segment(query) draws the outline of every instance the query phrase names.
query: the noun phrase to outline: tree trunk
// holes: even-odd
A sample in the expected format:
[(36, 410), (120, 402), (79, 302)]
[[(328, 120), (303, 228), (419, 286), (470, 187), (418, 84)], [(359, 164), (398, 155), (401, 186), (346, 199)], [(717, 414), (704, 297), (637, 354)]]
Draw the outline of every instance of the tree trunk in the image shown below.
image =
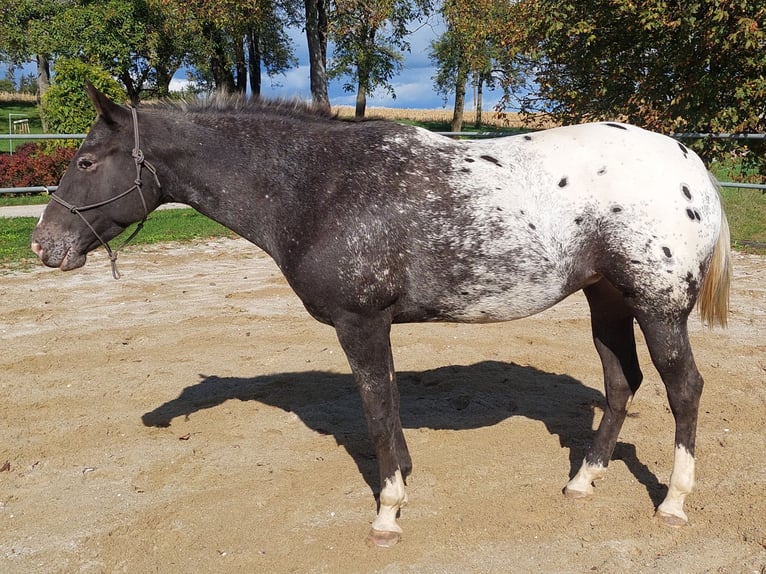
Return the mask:
[(477, 86), (475, 108), (475, 127), (478, 131), (482, 126), (482, 117), (483, 95), (483, 86), (484, 80), (483, 75), (479, 74), (477, 78)]
[(259, 35), (258, 31), (254, 29), (249, 29), (247, 40), (248, 52), (248, 60), (251, 91), (251, 95), (255, 98), (260, 97), (262, 80), (261, 73), (261, 55), (259, 41)]
[(462, 128), (465, 100), (466, 87), (468, 72), (465, 66), (461, 63), (458, 67), (455, 85), (455, 100), (453, 112), (453, 117), (451, 125), (451, 131), (456, 132), (460, 132)]
[(305, 0), (306, 32), (308, 45), (310, 66), (310, 82), (312, 97), (315, 105), (329, 109), (329, 102), (326, 67), (327, 37), (327, 7), (326, 0)]
[(155, 64), (156, 76), (156, 97), (161, 98), (167, 98), (170, 93), (170, 84), (172, 80), (173, 74), (165, 64)]
[(47, 120), (46, 118), (41, 105), (43, 94), (47, 91), (50, 86), (50, 63), (47, 54), (36, 54), (37, 68), (37, 90), (36, 97), (38, 108), (40, 111), (40, 116), (43, 133), (48, 133), (48, 128)]
[(210, 55), (210, 70), (216, 89), (223, 92), (232, 93), (235, 89), (235, 82), (233, 74), (228, 64), (228, 60), (225, 46), (225, 42), (220, 30), (215, 28), (209, 23), (205, 23), (202, 30), (203, 34), (211, 41), (212, 47), (212, 52)]
[(241, 94), (245, 94), (247, 90), (247, 82), (248, 70), (245, 55), (245, 38), (242, 38), (241, 42), (235, 44), (235, 87), (234, 85), (235, 91)]
[(124, 86), (126, 90), (127, 95), (131, 105), (134, 106), (138, 105), (139, 101), (140, 93), (140, 88), (137, 86), (129, 72), (122, 72), (118, 77)]
[(40, 103), (42, 95), (45, 93), (50, 86), (50, 66), (48, 56), (44, 54), (36, 54), (37, 70), (37, 102)]
[(366, 101), (367, 93), (366, 84), (360, 79), (358, 83), (358, 89), (356, 98), (355, 117), (356, 120), (361, 120), (365, 117), (366, 107)]

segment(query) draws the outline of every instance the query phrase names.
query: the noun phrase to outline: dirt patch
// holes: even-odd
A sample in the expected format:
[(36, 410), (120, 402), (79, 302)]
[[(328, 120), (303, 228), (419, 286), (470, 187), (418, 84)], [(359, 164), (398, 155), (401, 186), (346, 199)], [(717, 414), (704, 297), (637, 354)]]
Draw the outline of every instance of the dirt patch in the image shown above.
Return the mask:
[(133, 249), (121, 257), (122, 280), (113, 282), (105, 256), (96, 252), (83, 270), (67, 274), (43, 269), (0, 274), (0, 418), (0, 569), (4, 572), (525, 572), (766, 572), (766, 455), (763, 423), (766, 404), (766, 259), (738, 254), (730, 329), (707, 331), (695, 319), (690, 323), (697, 361), (706, 381), (699, 426), (697, 491), (686, 502), (691, 524), (679, 531), (660, 527), (651, 514), (664, 495), (672, 463), (673, 423), (662, 386), (641, 343), (640, 356), (646, 377), (625, 426), (608, 474), (590, 501), (571, 501), (560, 490), (577, 467), (602, 411), (601, 367), (591, 342), (585, 299), (577, 295), (544, 313), (522, 321), (482, 326), (439, 324), (395, 326), (393, 339), (402, 395), (402, 419), (416, 468), (408, 484), (410, 505), (402, 512), (403, 542), (392, 550), (368, 549), (363, 542), (374, 513), (375, 461), (350, 373), (332, 330), (311, 320), (267, 256), (241, 239)]

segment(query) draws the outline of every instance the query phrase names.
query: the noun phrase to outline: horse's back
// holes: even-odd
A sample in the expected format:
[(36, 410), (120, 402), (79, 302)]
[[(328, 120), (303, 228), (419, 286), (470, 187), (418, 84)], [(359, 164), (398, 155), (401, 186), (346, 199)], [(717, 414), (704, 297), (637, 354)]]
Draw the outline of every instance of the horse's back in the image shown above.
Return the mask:
[(503, 139), (470, 143), (452, 150), (453, 171), (449, 182), (458, 207), (442, 216), (443, 212), (433, 214), (423, 233), (415, 237), (418, 252), (430, 254), (413, 262), (414, 274), (421, 281), (425, 276), (441, 292), (432, 303), (443, 318), (470, 321), (514, 319), (541, 311), (588, 284), (605, 277), (622, 292), (637, 299), (637, 305), (657, 305), (651, 298), (663, 297), (662, 305), (685, 309), (691, 307), (720, 230), (722, 217), (718, 192), (701, 161), (692, 151), (670, 138), (622, 124), (604, 123), (566, 127)]

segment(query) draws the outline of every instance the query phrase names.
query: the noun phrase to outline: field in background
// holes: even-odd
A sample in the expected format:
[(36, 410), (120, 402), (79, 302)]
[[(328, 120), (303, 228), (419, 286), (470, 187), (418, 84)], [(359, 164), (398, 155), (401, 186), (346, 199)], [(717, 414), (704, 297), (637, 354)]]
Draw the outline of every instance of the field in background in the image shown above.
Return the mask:
[(0, 92), (0, 102), (22, 102), (27, 103), (36, 104), (36, 96), (29, 94), (24, 94), (4, 92)]
[[(420, 109), (376, 107), (367, 107), (366, 114), (367, 119), (383, 119), (418, 124), (433, 130), (432, 125), (449, 127), (453, 113), (452, 109), (447, 108), (426, 110)], [(555, 124), (547, 120), (536, 121), (535, 117), (525, 117), (517, 113), (507, 112), (482, 111), (482, 128), (516, 130), (525, 129), (553, 127)], [(475, 129), (476, 115), (474, 111), (465, 111), (464, 116), (463, 131), (471, 131)], [(354, 117), (354, 106), (332, 106), (333, 112), (344, 118)]]

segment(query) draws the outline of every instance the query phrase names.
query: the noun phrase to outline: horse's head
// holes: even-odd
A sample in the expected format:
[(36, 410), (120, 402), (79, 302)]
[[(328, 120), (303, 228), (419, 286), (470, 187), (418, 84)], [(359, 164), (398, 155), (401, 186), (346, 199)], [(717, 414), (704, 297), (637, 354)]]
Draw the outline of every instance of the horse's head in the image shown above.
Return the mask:
[(98, 117), (61, 180), (59, 187), (46, 208), (32, 235), (32, 249), (47, 266), (69, 270), (84, 266), (88, 252), (101, 245), (105, 246), (114, 262), (114, 256), (107, 243), (133, 223), (141, 221), (161, 202), (161, 189), (152, 164), (144, 159), (139, 133), (138, 118), (135, 110), (115, 104), (88, 83), (88, 95), (98, 113)]

